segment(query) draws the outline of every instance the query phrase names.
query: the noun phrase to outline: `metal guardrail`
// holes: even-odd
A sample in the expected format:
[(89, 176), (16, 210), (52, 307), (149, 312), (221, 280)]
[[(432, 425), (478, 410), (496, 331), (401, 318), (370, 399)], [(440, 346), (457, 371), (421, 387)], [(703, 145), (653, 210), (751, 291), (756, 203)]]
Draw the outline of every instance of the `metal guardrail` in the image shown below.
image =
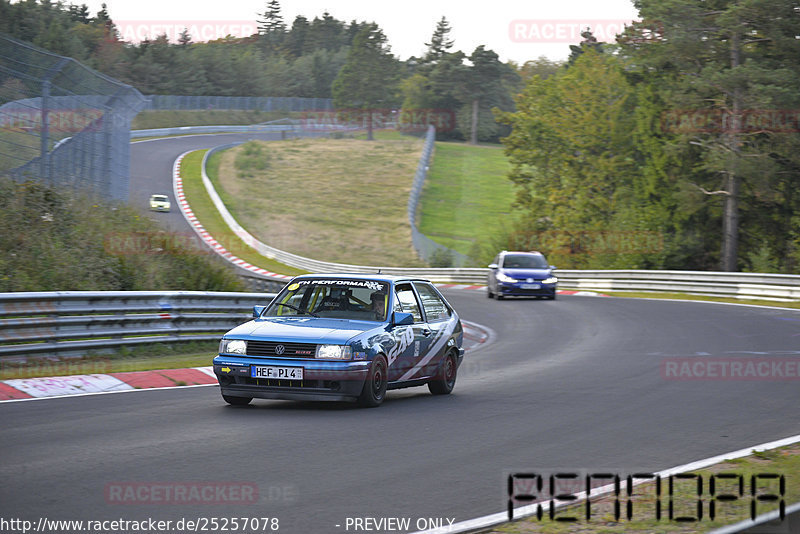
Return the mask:
[(94, 292), (77, 291), (73, 292), (34, 292), (0, 293), (0, 357), (59, 354), (64, 355), (84, 354), (88, 350), (157, 343), (218, 340), (224, 332), (248, 320), (252, 315), (252, 306), (266, 304), (274, 297), (274, 293), (205, 292), (185, 291), (160, 292), (144, 291)]
[(783, 301), (800, 300), (800, 275), (794, 275), (695, 271), (675, 271), (657, 270), (653, 271), (633, 270), (558, 270), (559, 286), (564, 289), (603, 291), (679, 292), (723, 297), (759, 299)]
[(412, 243), (420, 258), (431, 264), (438, 258), (449, 260), (445, 265), (462, 266), (469, 261), (468, 257), (433, 240), (419, 231), (417, 224), (417, 210), (435, 146), (435, 129), (434, 125), (429, 125), (426, 134), (422, 152), (414, 177), (408, 202), (407, 213), (409, 223), (411, 227)]
[(329, 125), (302, 124), (298, 121), (294, 123), (238, 125), (189, 126), (138, 130), (132, 130), (130, 135), (131, 139), (179, 135), (229, 133), (257, 133), (280, 132), (298, 132), (317, 131), (324, 132), (353, 130), (353, 128), (343, 127), (333, 127)]
[[(0, 293), (0, 357), (52, 354), (83, 354), (88, 350), (145, 344), (216, 340), (227, 330), (249, 319), (252, 306), (265, 304), (274, 297), (274, 293), (203, 292), (185, 291), (161, 292), (146, 291), (93, 292), (34, 292)], [(800, 300), (800, 275), (684, 271), (638, 271), (634, 270), (598, 271), (559, 270), (559, 288), (598, 291), (670, 291), (739, 298), (756, 298), (779, 301)], [(387, 274), (421, 277), (447, 283), (484, 284), (488, 269), (471, 268), (459, 269), (434, 269), (411, 268), (382, 270)], [(370, 272), (363, 265), (358, 272)]]
[(280, 97), (264, 97), (181, 95), (147, 95), (147, 109), (152, 110), (216, 110), (220, 109), (233, 110), (287, 111), (286, 112), (333, 110), (332, 98)]

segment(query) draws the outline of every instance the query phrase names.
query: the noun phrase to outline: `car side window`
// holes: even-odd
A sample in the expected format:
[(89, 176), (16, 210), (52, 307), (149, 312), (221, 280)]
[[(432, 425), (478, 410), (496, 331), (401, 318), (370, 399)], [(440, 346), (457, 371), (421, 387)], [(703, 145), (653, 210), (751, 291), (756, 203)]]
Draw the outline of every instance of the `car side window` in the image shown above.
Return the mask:
[(425, 311), (425, 318), (430, 322), (445, 321), (450, 318), (450, 310), (436, 291), (430, 285), (416, 282), (413, 284), (417, 289), (419, 297), (422, 302), (422, 307)]
[(396, 291), (397, 301), (399, 302), (403, 312), (412, 314), (415, 322), (422, 322), (422, 317), (416, 297), (410, 284), (401, 284), (397, 286)]

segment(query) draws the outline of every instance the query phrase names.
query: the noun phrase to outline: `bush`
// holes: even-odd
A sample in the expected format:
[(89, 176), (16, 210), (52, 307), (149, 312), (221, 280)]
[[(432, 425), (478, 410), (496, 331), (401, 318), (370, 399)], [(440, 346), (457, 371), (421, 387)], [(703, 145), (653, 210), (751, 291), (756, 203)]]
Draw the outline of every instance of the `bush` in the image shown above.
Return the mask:
[(447, 268), (453, 266), (453, 256), (452, 252), (448, 249), (442, 248), (437, 248), (430, 256), (428, 262), (431, 267), (438, 268)]
[[(7, 178), (0, 178), (0, 291), (113, 290), (181, 290), (240, 291), (244, 285), (224, 261), (160, 230), (157, 224), (127, 205), (106, 203), (86, 196), (65, 194), (35, 182), (18, 184)], [(135, 247), (127, 249), (113, 245), (113, 239), (127, 239), (136, 243)], [(136, 236), (146, 236), (145, 247)]]

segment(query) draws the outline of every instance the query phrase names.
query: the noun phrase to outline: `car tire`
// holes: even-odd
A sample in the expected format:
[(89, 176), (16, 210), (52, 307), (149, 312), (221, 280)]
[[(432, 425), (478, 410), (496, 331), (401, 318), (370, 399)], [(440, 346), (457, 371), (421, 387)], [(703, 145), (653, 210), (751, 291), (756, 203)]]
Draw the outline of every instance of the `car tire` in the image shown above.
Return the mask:
[(489, 299), (493, 299), (494, 297), (494, 295), (488, 287), (487, 285), (487, 296)]
[(388, 382), (388, 378), (386, 360), (381, 356), (377, 356), (371, 363), (366, 380), (365, 380), (363, 389), (358, 399), (359, 404), (365, 407), (377, 407), (385, 400)]
[(499, 293), (497, 293), (496, 298), (497, 300), (501, 300), (505, 297)]
[(222, 396), (226, 403), (235, 406), (243, 406), (248, 405), (252, 401), (252, 397), (245, 397), (229, 396), (223, 394)]
[(450, 351), (442, 363), (438, 374), (436, 378), (428, 382), (428, 386), (431, 393), (435, 395), (443, 395), (450, 394), (454, 388), (457, 374), (457, 367), (455, 355)]
[(549, 300), (556, 300), (556, 294), (554, 291), (553, 295), (548, 297)]

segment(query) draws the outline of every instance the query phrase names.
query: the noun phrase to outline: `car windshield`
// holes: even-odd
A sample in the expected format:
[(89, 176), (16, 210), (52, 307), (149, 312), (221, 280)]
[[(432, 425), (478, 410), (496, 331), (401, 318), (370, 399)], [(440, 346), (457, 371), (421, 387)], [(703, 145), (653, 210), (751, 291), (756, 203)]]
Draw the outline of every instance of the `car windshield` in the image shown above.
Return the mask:
[(163, 195), (154, 195), (150, 198), (155, 201), (167, 201), (167, 197)]
[(527, 254), (514, 254), (510, 255), (505, 255), (503, 262), (503, 268), (541, 269), (544, 269), (549, 267), (544, 257), (539, 255)]
[(264, 312), (261, 317), (288, 317), (307, 316), (356, 320), (385, 321), (387, 313), (389, 283), (379, 281), (352, 279), (321, 279), (298, 279), (287, 286)]

